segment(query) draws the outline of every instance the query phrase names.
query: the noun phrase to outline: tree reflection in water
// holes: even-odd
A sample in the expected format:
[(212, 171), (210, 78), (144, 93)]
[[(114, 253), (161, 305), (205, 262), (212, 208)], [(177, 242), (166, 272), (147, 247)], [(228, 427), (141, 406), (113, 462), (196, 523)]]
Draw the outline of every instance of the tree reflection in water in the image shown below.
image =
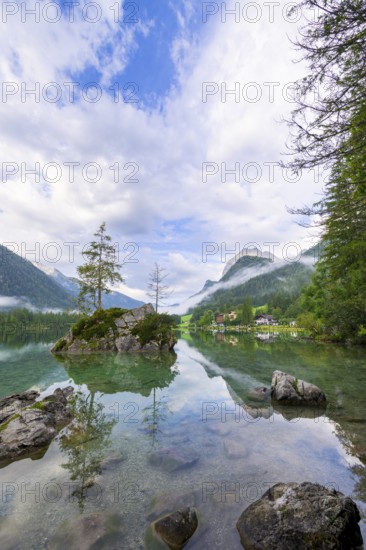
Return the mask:
[(95, 402), (95, 393), (84, 394), (77, 392), (72, 401), (72, 411), (74, 419), (68, 429), (67, 434), (62, 437), (60, 444), (61, 449), (68, 457), (68, 461), (61, 466), (69, 471), (71, 480), (77, 482), (76, 487), (72, 493), (77, 498), (80, 512), (84, 511), (84, 503), (87, 490), (95, 484), (95, 477), (101, 473), (101, 464), (107, 451), (111, 444), (110, 435), (116, 420), (109, 420), (103, 411), (104, 405)]
[(87, 354), (83, 355), (63, 354), (56, 355), (55, 359), (62, 364), (76, 385), (86, 386), (88, 394), (78, 393), (73, 404), (75, 419), (61, 443), (61, 449), (68, 454), (68, 461), (62, 466), (70, 471), (71, 480), (77, 482), (77, 487), (74, 493), (78, 498), (80, 509), (83, 509), (86, 493), (94, 485), (94, 490), (98, 489), (95, 483), (95, 477), (101, 473), (101, 464), (111, 444), (110, 437), (113, 426), (118, 420), (110, 420), (103, 411), (104, 406), (100, 403), (95, 403), (95, 394), (116, 395), (126, 393), (138, 394), (150, 400), (152, 397), (152, 403), (143, 409), (144, 431), (151, 440), (153, 447), (156, 443), (160, 424), (167, 419), (169, 411), (164, 397), (159, 398), (159, 391), (168, 388), (178, 374), (178, 370), (175, 365), (177, 356), (173, 353), (145, 355), (141, 354), (123, 354), (108, 353), (104, 354)]
[(163, 422), (166, 420), (168, 413), (173, 414), (169, 409), (163, 395), (162, 399), (157, 399), (156, 392), (156, 387), (154, 387), (152, 391), (153, 396), (153, 400), (152, 404), (144, 408), (143, 411), (144, 414), (143, 421), (145, 424), (145, 431), (151, 438), (151, 445), (154, 449), (156, 443), (158, 442), (158, 435), (161, 431), (159, 428), (159, 422)]

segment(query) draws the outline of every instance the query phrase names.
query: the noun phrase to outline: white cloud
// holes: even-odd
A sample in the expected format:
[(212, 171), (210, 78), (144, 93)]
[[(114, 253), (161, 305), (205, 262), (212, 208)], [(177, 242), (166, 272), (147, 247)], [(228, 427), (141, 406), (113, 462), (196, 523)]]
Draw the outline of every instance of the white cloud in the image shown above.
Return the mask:
[[(177, 289), (173, 301), (179, 301), (200, 289), (207, 278), (218, 278), (223, 268), (219, 255), (202, 264), (202, 242), (226, 243), (228, 249), (233, 249), (238, 241), (243, 245), (248, 242), (305, 242), (309, 233), (295, 224), (284, 206), (312, 203), (321, 186), (310, 174), (295, 184), (277, 169), (264, 164), (279, 161), (288, 130), (277, 121), (290, 112), (292, 105), (282, 97), (287, 85), (305, 69), (291, 61), (295, 54), (286, 35), (295, 33), (296, 26), (277, 16), (272, 24), (264, 14), (259, 23), (234, 22), (232, 17), (222, 24), (218, 15), (200, 29), (199, 47), (188, 48), (189, 24), (193, 4), (186, 2), (186, 10), (180, 10), (181, 31), (172, 46), (173, 61), (177, 64), (179, 84), (165, 99), (163, 110), (142, 109), (133, 104), (116, 103), (106, 94), (95, 104), (82, 101), (61, 107), (42, 100), (36, 104), (30, 97), (24, 104), (16, 94), (0, 105), (2, 160), (32, 167), (38, 160), (41, 168), (53, 161), (62, 166), (62, 177), (57, 183), (33, 183), (31, 175), (22, 183), (20, 170), (5, 183), (0, 183), (2, 242), (25, 242), (30, 249), (37, 242), (88, 242), (103, 219), (113, 237), (122, 244), (133, 241), (139, 244), (138, 264), (125, 265), (129, 288), (120, 289), (136, 297), (143, 295), (149, 270), (157, 259), (171, 271), (171, 284)], [(73, 24), (6, 24), (1, 26), (0, 41), (2, 56), (0, 71), (2, 81), (29, 82), (66, 82), (70, 72), (83, 71), (90, 63), (103, 72), (103, 81), (108, 82), (125, 67), (131, 53), (138, 45), (138, 32), (147, 33), (153, 22), (121, 30), (113, 23), (112, 12), (104, 9), (105, 19), (93, 26), (79, 21)], [(235, 182), (232, 175), (224, 183), (221, 171), (202, 182), (202, 165), (205, 161), (231, 169), (239, 162), (241, 170), (248, 170), (250, 182)], [(230, 94), (223, 103), (218, 92), (202, 102), (202, 87), (206, 81), (231, 90), (238, 81), (242, 95), (237, 103)], [(84, 179), (80, 168), (91, 162), (98, 163), (102, 170), (101, 180), (93, 183)], [(72, 264), (64, 254), (57, 267), (71, 276), (81, 257), (77, 248), (76, 261)], [(129, 183), (127, 163), (137, 163), (139, 183)], [(97, 52), (110, 43), (115, 54), (104, 64)], [(75, 169), (75, 180), (71, 182), (64, 162), (80, 162)], [(257, 182), (251, 174), (249, 164), (260, 167), (263, 176)], [(115, 162), (120, 166), (119, 182), (114, 181), (115, 174), (110, 168)], [(188, 220), (182, 226), (163, 226), (165, 221)], [(263, 96), (257, 103), (247, 101), (257, 89)], [(274, 102), (269, 101), (270, 82), (274, 84)]]

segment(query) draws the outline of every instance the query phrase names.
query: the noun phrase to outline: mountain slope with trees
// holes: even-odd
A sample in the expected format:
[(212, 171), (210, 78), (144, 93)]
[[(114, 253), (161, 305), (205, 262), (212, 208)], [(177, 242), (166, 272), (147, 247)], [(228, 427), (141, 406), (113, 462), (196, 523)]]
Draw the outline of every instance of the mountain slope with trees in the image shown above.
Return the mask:
[[(76, 299), (80, 291), (80, 286), (77, 278), (73, 277), (68, 277), (58, 270), (54, 268), (48, 268), (41, 264), (35, 264), (37, 268), (44, 272), (58, 284), (69, 294)], [(120, 292), (112, 291), (108, 294), (102, 292), (102, 304), (104, 309), (115, 307), (118, 307), (124, 309), (131, 309), (142, 306), (144, 302), (132, 298)]]
[(270, 303), (273, 308), (280, 308), (283, 312), (298, 299), (303, 288), (309, 284), (314, 270), (312, 267), (301, 262), (294, 262), (279, 266), (271, 271), (253, 277), (241, 284), (228, 288), (222, 288), (211, 294), (204, 299), (194, 308), (192, 320), (197, 320), (208, 310), (215, 312), (222, 312), (241, 307), (245, 298), (250, 297), (254, 306), (257, 307)]
[[(0, 309), (12, 309), (18, 307), (44, 309), (59, 309), (64, 310), (69, 307), (76, 308), (76, 299), (80, 291), (80, 287), (77, 278), (68, 277), (55, 268), (46, 267), (41, 264), (34, 264), (14, 253), (0, 244)], [(128, 309), (140, 307), (144, 303), (121, 293), (112, 290), (109, 294), (102, 293), (103, 308), (117, 307)]]
[(31, 262), (17, 255), (4, 246), (0, 245), (0, 296), (9, 298), (3, 301), (4, 305), (9, 304), (10, 307), (31, 305), (37, 308), (54, 308), (65, 309), (72, 306), (72, 300), (70, 296), (60, 285), (34, 266)]

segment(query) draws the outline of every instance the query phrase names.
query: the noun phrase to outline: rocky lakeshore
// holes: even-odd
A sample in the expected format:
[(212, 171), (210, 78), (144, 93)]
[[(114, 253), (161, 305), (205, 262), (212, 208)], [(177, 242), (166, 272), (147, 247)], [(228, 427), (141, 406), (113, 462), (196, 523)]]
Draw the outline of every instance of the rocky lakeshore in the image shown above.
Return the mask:
[(53, 394), (40, 401), (36, 401), (40, 394), (35, 390), (9, 396), (0, 401), (0, 463), (6, 463), (45, 451), (60, 429), (72, 420), (68, 399), (74, 390), (71, 386), (63, 389), (57, 388)]
[[(352, 499), (333, 489), (329, 489), (315, 483), (304, 482), (300, 484), (294, 483), (279, 483), (273, 486), (242, 512), (236, 524), (242, 546), (247, 550), (298, 550), (363, 550), (363, 542), (359, 526), (360, 516), (358, 508)], [(219, 505), (218, 501), (208, 501), (203, 503), (201, 493), (176, 493), (157, 494), (151, 503), (147, 519), (149, 523), (145, 535), (145, 548), (153, 550), (181, 550), (184, 546), (203, 547), (204, 536), (209, 528), (209, 520), (215, 506)], [(50, 550), (61, 550), (66, 546), (71, 550), (90, 550), (98, 545), (98, 548), (118, 548), (123, 546), (123, 541), (129, 528), (122, 514), (111, 510), (103, 510), (87, 515), (82, 515), (64, 522), (59, 525), (49, 545)], [(235, 525), (228, 525), (222, 516), (222, 525), (228, 530), (235, 529)]]

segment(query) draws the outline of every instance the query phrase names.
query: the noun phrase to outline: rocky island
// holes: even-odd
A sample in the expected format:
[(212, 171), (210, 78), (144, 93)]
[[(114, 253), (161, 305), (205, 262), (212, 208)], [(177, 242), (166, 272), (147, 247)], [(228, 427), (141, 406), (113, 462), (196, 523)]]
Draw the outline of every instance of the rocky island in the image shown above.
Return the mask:
[(173, 330), (174, 322), (168, 314), (157, 314), (151, 304), (146, 304), (135, 309), (125, 310), (118, 308), (113, 308), (105, 310), (98, 310), (91, 316), (82, 318), (77, 324), (73, 326), (65, 336), (57, 341), (51, 349), (52, 353), (124, 352), (164, 352), (173, 350), (176, 340)]

